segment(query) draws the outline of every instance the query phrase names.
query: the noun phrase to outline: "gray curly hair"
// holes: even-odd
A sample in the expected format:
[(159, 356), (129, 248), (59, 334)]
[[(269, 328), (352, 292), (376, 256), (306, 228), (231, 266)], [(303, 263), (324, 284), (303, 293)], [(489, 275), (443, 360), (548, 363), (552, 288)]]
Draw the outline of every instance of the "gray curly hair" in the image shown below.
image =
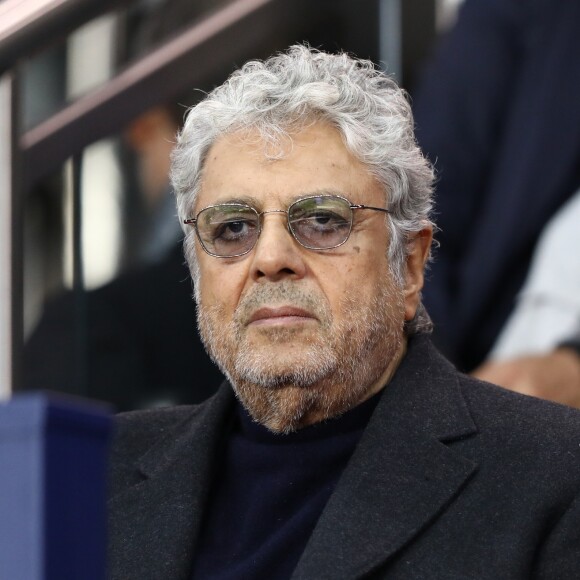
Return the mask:
[[(211, 147), (220, 137), (230, 133), (255, 130), (268, 146), (268, 151), (280, 156), (284, 155), (283, 141), (291, 138), (291, 133), (317, 121), (324, 121), (335, 127), (340, 133), (348, 150), (361, 161), (383, 186), (391, 212), (386, 219), (390, 221), (391, 237), (388, 254), (395, 281), (402, 285), (408, 240), (430, 223), (432, 209), (433, 169), (418, 147), (414, 136), (412, 112), (403, 90), (389, 77), (375, 68), (372, 62), (353, 58), (346, 54), (329, 54), (300, 45), (294, 45), (285, 52), (263, 61), (250, 61), (232, 74), (226, 82), (209, 93), (205, 99), (189, 110), (183, 129), (178, 136), (172, 159), (171, 177), (181, 223), (193, 210), (203, 175), (204, 162)], [(185, 251), (195, 282), (199, 274), (195, 256), (193, 231), (186, 231)], [(407, 332), (428, 331), (431, 325), (428, 315), (421, 305), (415, 318), (407, 327)]]

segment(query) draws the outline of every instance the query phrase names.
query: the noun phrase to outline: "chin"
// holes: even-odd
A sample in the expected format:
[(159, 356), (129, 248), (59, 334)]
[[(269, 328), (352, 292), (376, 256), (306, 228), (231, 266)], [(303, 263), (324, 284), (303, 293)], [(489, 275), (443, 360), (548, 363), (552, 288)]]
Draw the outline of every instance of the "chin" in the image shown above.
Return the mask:
[(261, 385), (255, 380), (249, 381), (241, 379), (231, 381), (237, 397), (255, 421), (276, 433), (289, 433), (312, 424), (341, 415), (366, 398), (366, 390), (362, 385), (346, 390), (343, 385), (338, 385), (332, 380), (324, 380), (309, 384), (301, 384), (292, 377), (282, 375), (263, 376), (259, 379), (265, 384)]
[(279, 345), (268, 348), (258, 348), (251, 346), (246, 349), (241, 349), (236, 358), (234, 369), (234, 380), (253, 383), (263, 388), (278, 389), (284, 387), (306, 388), (316, 384), (335, 372), (339, 362), (331, 350), (322, 348), (297, 346), (289, 352), (287, 347), (281, 349)]

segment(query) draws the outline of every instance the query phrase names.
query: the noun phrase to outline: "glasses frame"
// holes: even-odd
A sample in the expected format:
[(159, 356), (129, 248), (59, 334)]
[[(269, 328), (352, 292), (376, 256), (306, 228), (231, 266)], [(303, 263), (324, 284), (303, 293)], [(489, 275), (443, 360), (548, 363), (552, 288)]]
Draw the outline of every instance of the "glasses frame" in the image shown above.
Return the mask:
[[(367, 210), (378, 211), (391, 214), (392, 210), (386, 208), (382, 208), (360, 204), (354, 204), (344, 197), (337, 195), (314, 195), (300, 198), (290, 204), (286, 210), (279, 209), (260, 212), (255, 208), (248, 204), (235, 202), (227, 203), (214, 204), (201, 209), (194, 218), (188, 218), (183, 220), (184, 224), (193, 226), (202, 249), (209, 255), (214, 257), (223, 259), (234, 258), (246, 255), (254, 249), (261, 234), (263, 221), (262, 216), (271, 213), (282, 213), (286, 214), (286, 226), (293, 239), (301, 246), (307, 249), (315, 251), (321, 251), (332, 250), (345, 244), (350, 237), (354, 220), (354, 210)], [(316, 198), (330, 198), (343, 200), (347, 204), (351, 211), (348, 233), (343, 241), (333, 246), (326, 248), (316, 248), (303, 243), (297, 237), (293, 229), (289, 219), (289, 214), (292, 207), (298, 203)], [(214, 253), (208, 250), (203, 241), (200, 234), (197, 223), (200, 214), (208, 209), (224, 206), (236, 206), (248, 209), (255, 213), (257, 217), (258, 231), (254, 242), (251, 247), (241, 253), (225, 256)]]

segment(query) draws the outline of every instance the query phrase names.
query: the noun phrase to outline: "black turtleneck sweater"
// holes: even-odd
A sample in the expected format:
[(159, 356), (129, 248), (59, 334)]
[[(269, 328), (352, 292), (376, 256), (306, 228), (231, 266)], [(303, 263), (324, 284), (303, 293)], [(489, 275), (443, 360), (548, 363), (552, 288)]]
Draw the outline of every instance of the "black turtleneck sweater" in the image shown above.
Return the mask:
[(357, 444), (379, 399), (379, 394), (339, 417), (306, 427), (290, 434), (275, 434), (253, 421), (238, 403), (234, 427), (227, 443), (221, 463), (215, 474), (213, 492), (208, 502), (197, 547), (192, 576), (194, 580), (274, 580), (290, 578), (321, 514), (341, 474)]

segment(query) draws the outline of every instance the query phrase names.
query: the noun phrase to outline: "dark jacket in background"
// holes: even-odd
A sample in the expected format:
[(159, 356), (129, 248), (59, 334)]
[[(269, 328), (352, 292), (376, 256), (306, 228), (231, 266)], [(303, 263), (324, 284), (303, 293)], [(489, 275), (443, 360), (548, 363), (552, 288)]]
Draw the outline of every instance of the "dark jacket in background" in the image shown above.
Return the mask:
[[(423, 299), (435, 323), (435, 341), (462, 370), (471, 370), (485, 357), (510, 313), (529, 266), (531, 256), (541, 230), (553, 213), (580, 187), (580, 2), (573, 0), (465, 0), (457, 24), (440, 47), (414, 99), (418, 139), (424, 151), (437, 166), (439, 180), (436, 190), (436, 221), (442, 230), (438, 237), (441, 243), (426, 283)], [(571, 259), (577, 260), (577, 249), (571, 248)]]
[[(176, 244), (175, 249), (161, 262), (123, 275), (109, 284), (87, 293), (80, 307), (73, 293), (67, 293), (48, 306), (39, 326), (26, 346), (24, 354), (23, 383), (27, 389), (48, 389), (77, 394), (113, 403), (120, 411), (160, 404), (197, 403), (212, 395), (223, 378), (217, 367), (209, 359), (198, 336), (191, 278), (180, 247)], [(84, 322), (79, 328), (79, 316)]]

